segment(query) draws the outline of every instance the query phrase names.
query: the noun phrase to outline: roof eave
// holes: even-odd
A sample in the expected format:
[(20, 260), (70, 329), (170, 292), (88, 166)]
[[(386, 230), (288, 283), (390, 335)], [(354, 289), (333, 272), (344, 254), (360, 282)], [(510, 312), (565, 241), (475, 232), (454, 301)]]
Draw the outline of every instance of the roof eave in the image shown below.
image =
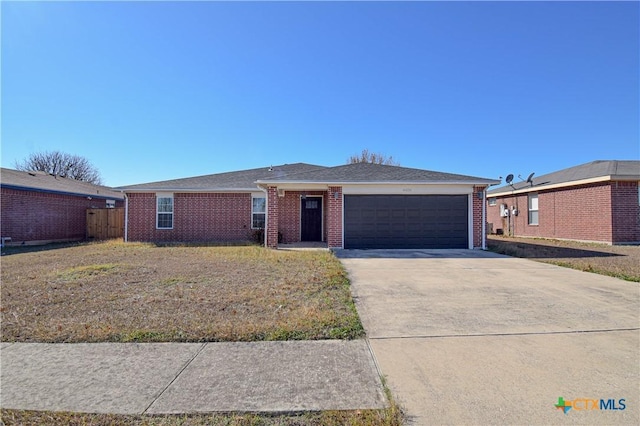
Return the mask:
[(505, 190), (498, 192), (486, 194), (489, 197), (497, 197), (511, 195), (555, 189), (605, 182), (614, 181), (640, 181), (640, 175), (606, 175), (597, 177), (577, 180), (552, 184), (545, 184), (537, 186), (533, 186), (517, 189)]
[(186, 193), (232, 193), (236, 192), (240, 193), (249, 192), (255, 192), (260, 189), (256, 187), (246, 188), (167, 188), (158, 187), (154, 188), (119, 188), (120, 191), (126, 193), (150, 193), (163, 192)]
[[(88, 197), (102, 199), (109, 199), (124, 200), (123, 196), (119, 194), (107, 194), (84, 192), (77, 192), (43, 188), (9, 184), (1, 183), (0, 187), (8, 189), (46, 193), (52, 194), (73, 196), (84, 197)], [(114, 192), (119, 192), (115, 191), (111, 190)]]
[(257, 185), (281, 184), (312, 185), (492, 185), (500, 183), (500, 181), (494, 180), (480, 180), (458, 181), (304, 181), (282, 180), (260, 180), (256, 181)]

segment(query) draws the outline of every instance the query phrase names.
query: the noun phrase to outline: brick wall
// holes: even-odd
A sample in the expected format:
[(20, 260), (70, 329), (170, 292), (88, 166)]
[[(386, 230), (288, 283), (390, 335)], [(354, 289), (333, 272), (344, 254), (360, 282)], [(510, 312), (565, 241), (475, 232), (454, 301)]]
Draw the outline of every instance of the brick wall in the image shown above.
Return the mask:
[[(282, 243), (292, 243), (301, 241), (301, 215), (300, 217), (302, 191), (286, 191), (284, 197), (280, 198), (278, 202), (279, 208), (279, 214), (278, 229), (282, 236)], [(326, 192), (322, 191), (304, 191), (305, 195), (311, 197), (323, 197), (321, 202), (323, 211), (323, 225), (324, 233), (322, 237), (325, 242), (327, 229), (326, 223)]]
[(613, 182), (611, 186), (612, 204), (612, 227), (613, 243), (640, 243), (640, 206), (638, 188), (638, 182), (621, 182)]
[(174, 193), (174, 215), (173, 229), (156, 229), (156, 195), (152, 193), (129, 193), (128, 219), (128, 241), (176, 242), (216, 242), (245, 241), (251, 239), (251, 193)]
[[(327, 199), (327, 214), (326, 218), (327, 240), (329, 248), (343, 248), (343, 200), (342, 187), (337, 186), (333, 186), (329, 188)], [(337, 197), (333, 195), (337, 193)]]
[(473, 190), (472, 198), (473, 200), (472, 204), (473, 216), (473, 248), (482, 248), (482, 234), (483, 218), (482, 211), (484, 202), (484, 198), (478, 197), (477, 193), (486, 190), (486, 186), (475, 186)]
[[(1, 237), (12, 237), (11, 244), (18, 244), (25, 242), (68, 240), (80, 240), (86, 238), (86, 209), (91, 208), (106, 208), (106, 200), (94, 197), (90, 200), (85, 196), (64, 195), (53, 193), (1, 188)], [(116, 206), (123, 207), (125, 202), (117, 201)]]
[(519, 216), (510, 218), (512, 235), (517, 236), (551, 238), (604, 242), (610, 243), (633, 242), (640, 241), (638, 197), (637, 182), (608, 182), (538, 192), (539, 222), (537, 226), (528, 224), (528, 195), (523, 194), (498, 198), (495, 206), (487, 206), (487, 221), (493, 224), (494, 233), (500, 227), (508, 234), (509, 218), (499, 218), (499, 205), (505, 202), (509, 207), (518, 206)]
[(267, 193), (267, 227), (265, 231), (266, 233), (266, 243), (267, 247), (274, 248), (278, 248), (279, 216), (279, 205), (280, 199), (277, 192), (277, 187), (269, 187)]

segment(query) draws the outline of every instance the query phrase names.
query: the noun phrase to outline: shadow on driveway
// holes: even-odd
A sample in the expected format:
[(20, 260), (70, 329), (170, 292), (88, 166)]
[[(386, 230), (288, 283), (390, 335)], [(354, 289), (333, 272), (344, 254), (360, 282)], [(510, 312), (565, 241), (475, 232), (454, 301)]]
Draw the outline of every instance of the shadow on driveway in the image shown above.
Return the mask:
[(373, 258), (390, 258), (401, 259), (424, 258), (459, 259), (468, 258), (496, 258), (505, 257), (502, 255), (483, 250), (457, 249), (360, 249), (340, 249), (333, 251), (338, 258), (344, 259)]

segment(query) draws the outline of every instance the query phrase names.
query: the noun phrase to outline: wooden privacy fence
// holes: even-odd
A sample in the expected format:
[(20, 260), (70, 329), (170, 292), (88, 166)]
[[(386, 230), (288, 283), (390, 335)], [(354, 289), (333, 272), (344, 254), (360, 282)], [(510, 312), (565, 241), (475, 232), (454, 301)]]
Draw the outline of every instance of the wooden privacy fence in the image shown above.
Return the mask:
[(105, 239), (122, 238), (124, 234), (124, 208), (89, 208), (86, 213), (87, 233), (87, 239)]

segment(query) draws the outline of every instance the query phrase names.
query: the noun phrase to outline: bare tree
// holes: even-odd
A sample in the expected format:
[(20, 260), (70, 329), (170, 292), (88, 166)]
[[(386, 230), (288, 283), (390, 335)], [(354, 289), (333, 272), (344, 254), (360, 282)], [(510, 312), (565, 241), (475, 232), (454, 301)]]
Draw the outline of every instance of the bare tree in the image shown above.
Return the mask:
[(90, 163), (89, 160), (81, 156), (69, 154), (58, 151), (53, 151), (49, 152), (41, 152), (32, 154), (21, 162), (15, 161), (15, 169), (23, 171), (42, 171), (54, 175), (99, 185), (102, 181), (100, 174), (97, 168)]
[(347, 164), (362, 163), (369, 163), (387, 165), (393, 165), (398, 166), (401, 164), (394, 160), (392, 156), (388, 156), (378, 153), (371, 152), (367, 149), (363, 149), (360, 154), (353, 155), (348, 158)]

